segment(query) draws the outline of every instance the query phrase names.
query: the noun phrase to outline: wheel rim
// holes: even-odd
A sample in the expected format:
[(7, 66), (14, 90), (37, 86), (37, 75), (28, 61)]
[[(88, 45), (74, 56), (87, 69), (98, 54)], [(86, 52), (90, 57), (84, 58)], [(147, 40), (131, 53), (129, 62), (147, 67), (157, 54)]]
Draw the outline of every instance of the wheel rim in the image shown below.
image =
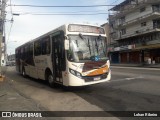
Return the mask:
[(54, 82), (53, 77), (54, 76), (50, 75), (48, 77), (49, 84), (50, 82), (52, 84)]

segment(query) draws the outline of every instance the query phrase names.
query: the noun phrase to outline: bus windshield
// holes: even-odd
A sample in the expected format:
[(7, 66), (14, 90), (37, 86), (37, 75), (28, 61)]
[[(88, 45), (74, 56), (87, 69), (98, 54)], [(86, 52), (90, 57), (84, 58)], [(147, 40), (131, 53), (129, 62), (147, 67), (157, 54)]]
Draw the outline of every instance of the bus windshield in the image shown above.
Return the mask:
[(77, 62), (94, 61), (106, 61), (108, 59), (107, 55), (106, 42), (106, 38), (101, 36), (93, 36), (78, 34), (80, 35), (69, 35), (70, 47), (70, 48), (67, 55), (68, 56), (68, 60), (73, 62)]

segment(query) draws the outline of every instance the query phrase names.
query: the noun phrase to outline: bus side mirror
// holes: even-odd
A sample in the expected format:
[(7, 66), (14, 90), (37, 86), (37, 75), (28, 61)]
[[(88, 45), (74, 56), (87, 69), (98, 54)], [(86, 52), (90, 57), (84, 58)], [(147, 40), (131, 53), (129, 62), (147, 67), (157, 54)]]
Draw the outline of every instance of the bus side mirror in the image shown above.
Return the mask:
[(65, 45), (65, 50), (69, 50), (69, 40), (66, 39), (64, 43), (65, 44), (64, 47)]

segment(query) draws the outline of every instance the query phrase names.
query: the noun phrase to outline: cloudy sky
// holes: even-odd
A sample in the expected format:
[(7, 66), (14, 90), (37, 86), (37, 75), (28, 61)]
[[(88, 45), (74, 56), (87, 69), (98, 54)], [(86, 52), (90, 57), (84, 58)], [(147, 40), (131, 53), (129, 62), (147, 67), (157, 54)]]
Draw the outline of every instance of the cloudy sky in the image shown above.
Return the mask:
[[(69, 8), (55, 7), (28, 7), (22, 6), (24, 7), (16, 6), (9, 7), (9, 5), (6, 9), (7, 13), (6, 30), (7, 52), (9, 54), (11, 54), (15, 53), (15, 48), (20, 45), (37, 37), (49, 31), (66, 23), (89, 23), (101, 25), (107, 22), (108, 15), (108, 11), (109, 7), (108, 6), (104, 7), (92, 7), (84, 8), (86, 7), (81, 8), (73, 7)], [(50, 6), (78, 6), (97, 5), (114, 5), (119, 3), (123, 1), (124, 0), (42, 0), (12, 0), (8, 0), (8, 6), (11, 2), (12, 5), (29, 5)], [(98, 15), (45, 15), (47, 14), (96, 14)], [(12, 19), (11, 13), (21, 14), (18, 16), (13, 16), (13, 21), (14, 19), (13, 25), (12, 23), (8, 21)], [(38, 14), (46, 14), (44, 15), (36, 15)], [(99, 14), (100, 13), (107, 13), (105, 14)], [(10, 31), (11, 28), (11, 33)]]

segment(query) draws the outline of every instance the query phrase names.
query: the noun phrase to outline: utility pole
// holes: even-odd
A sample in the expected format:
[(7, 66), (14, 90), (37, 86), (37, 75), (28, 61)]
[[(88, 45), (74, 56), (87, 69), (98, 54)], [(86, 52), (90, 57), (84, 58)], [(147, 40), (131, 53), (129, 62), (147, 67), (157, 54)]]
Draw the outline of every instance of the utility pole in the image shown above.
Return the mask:
[(7, 0), (0, 0), (0, 78), (3, 79), (3, 75), (2, 66), (2, 48), (3, 34), (4, 30), (3, 27), (4, 29), (5, 17), (5, 9)]

